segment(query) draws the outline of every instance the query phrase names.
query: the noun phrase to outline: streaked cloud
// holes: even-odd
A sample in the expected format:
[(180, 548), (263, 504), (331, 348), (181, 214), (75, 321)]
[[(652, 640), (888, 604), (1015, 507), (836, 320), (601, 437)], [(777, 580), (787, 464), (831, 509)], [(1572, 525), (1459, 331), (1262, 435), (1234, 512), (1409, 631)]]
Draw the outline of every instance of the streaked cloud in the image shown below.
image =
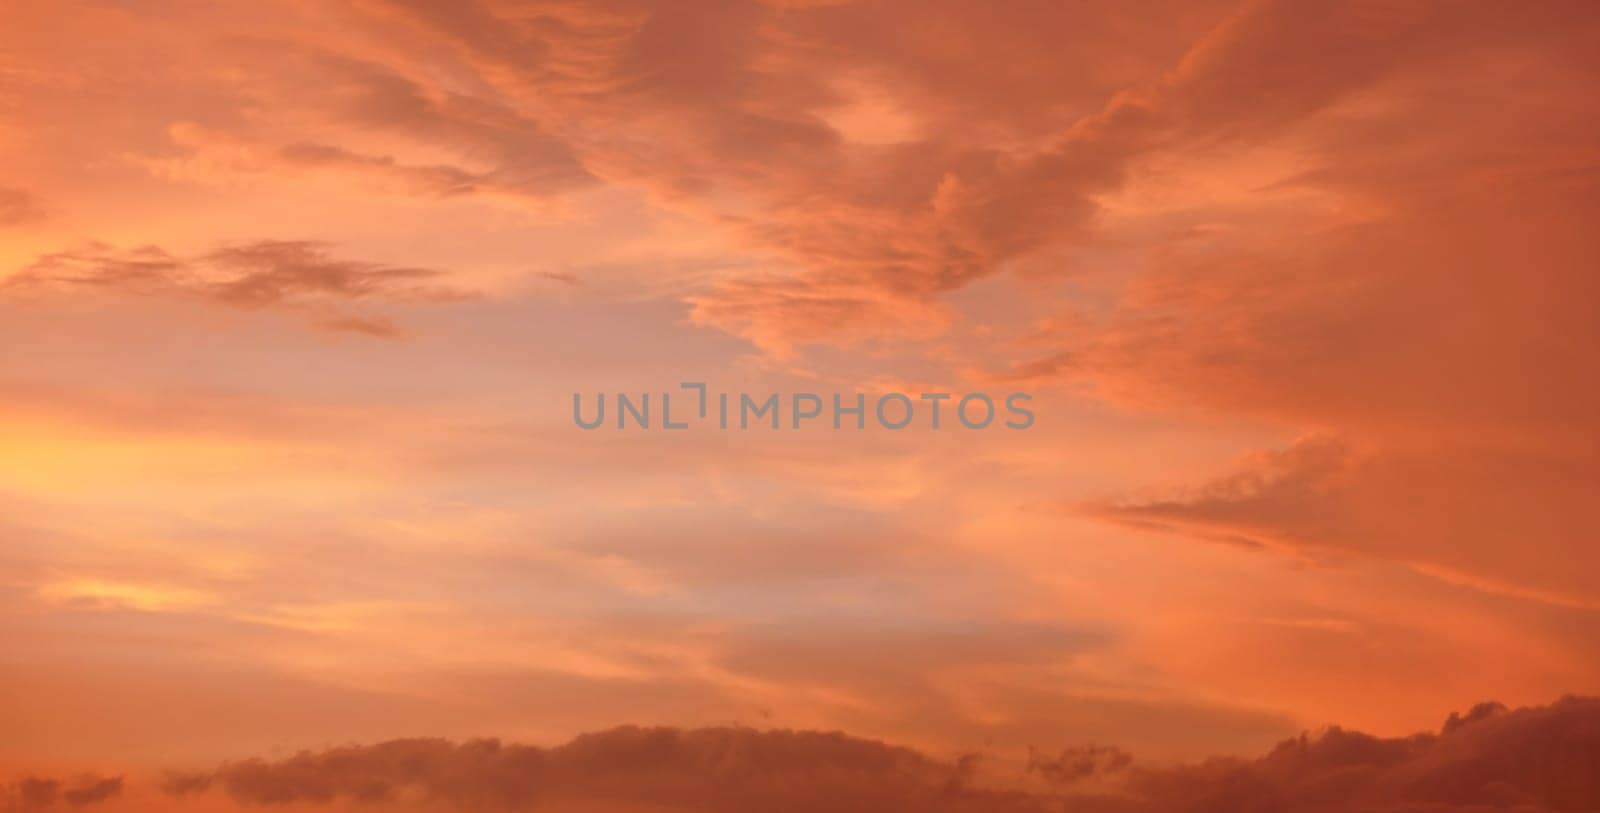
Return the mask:
[(338, 314), (347, 302), (452, 302), (470, 295), (437, 282), (447, 274), (434, 269), (394, 266), (334, 258), (323, 244), (307, 241), (261, 241), (222, 247), (198, 256), (178, 257), (153, 244), (125, 251), (101, 244), (43, 255), (4, 282), (7, 289), (45, 288), (60, 291), (82, 290), (193, 298), (243, 308), (275, 308), (331, 314), (314, 320), (319, 327), (383, 338), (395, 338), (398, 329), (382, 318)]

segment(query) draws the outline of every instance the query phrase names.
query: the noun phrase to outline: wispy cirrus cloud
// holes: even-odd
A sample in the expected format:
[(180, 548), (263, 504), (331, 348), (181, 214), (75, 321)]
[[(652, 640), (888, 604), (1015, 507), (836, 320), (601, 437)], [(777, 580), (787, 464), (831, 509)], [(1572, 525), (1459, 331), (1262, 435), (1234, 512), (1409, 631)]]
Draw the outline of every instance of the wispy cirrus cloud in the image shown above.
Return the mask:
[(80, 248), (43, 255), (5, 281), (4, 288), (19, 291), (42, 289), (61, 292), (89, 290), (112, 293), (181, 297), (252, 309), (279, 309), (316, 314), (314, 324), (334, 330), (392, 339), (400, 330), (385, 319), (341, 313), (351, 303), (438, 303), (458, 301), (471, 295), (441, 283), (447, 273), (435, 269), (389, 265), (334, 257), (325, 244), (309, 241), (270, 240), (224, 246), (199, 255), (177, 256), (156, 245), (122, 250), (96, 242)]
[[(1125, 407), (1182, 415), (1243, 417), (1284, 427), (1304, 440), (1251, 456), (1193, 487), (1089, 502), (1090, 515), (1207, 539), (1245, 540), (1322, 560), (1337, 555), (1398, 562), (1466, 586), (1568, 608), (1593, 608), (1600, 585), (1586, 576), (1589, 545), (1584, 494), (1600, 482), (1594, 422), (1600, 391), (1583, 369), (1600, 340), (1595, 328), (1594, 242), (1580, 223), (1596, 216), (1593, 128), (1600, 110), (1558, 101), (1593, 78), (1598, 67), (1584, 44), (1596, 29), (1549, 9), (1508, 18), (1491, 35), (1462, 40), (1471, 17), (1422, 28), (1418, 13), (1351, 4), (1328, 23), (1351, 43), (1338, 70), (1278, 74), (1262, 109), (1218, 95), (1218, 88), (1241, 86), (1243, 74), (1221, 74), (1189, 88), (1177, 77), (1162, 94), (1181, 111), (1216, 108), (1193, 159), (1167, 155), (1160, 175), (1144, 172), (1107, 200), (1107, 233), (1156, 244), (1134, 252), (1142, 264), (1101, 307), (1065, 307), (1015, 346), (1022, 358), (996, 368), (998, 380), (1074, 388)], [(1193, 51), (1175, 76), (1210, 77), (1215, 62), (1237, 72), (1276, 60), (1277, 49), (1297, 41), (1282, 24), (1300, 13), (1262, 3)], [(1216, 195), (1219, 171), (1204, 162), (1230, 155), (1204, 145), (1242, 133), (1259, 146), (1292, 149), (1292, 160), (1259, 149), (1242, 155), (1288, 161), (1273, 180), (1231, 204)], [(1566, 54), (1557, 63), (1527, 58), (1536, 51)], [(1500, 114), (1485, 120), (1482, 105), (1492, 96)], [(1468, 52), (1490, 67), (1471, 75)]]

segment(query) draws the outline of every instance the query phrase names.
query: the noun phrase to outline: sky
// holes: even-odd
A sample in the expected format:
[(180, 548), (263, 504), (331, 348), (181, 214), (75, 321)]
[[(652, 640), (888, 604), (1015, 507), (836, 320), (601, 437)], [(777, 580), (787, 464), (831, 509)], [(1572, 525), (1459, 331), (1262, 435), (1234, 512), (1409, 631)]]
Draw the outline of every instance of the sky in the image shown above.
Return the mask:
[[(1498, 790), (1462, 785), (1455, 771), (1564, 736), (1593, 767), (1600, 674), (1600, 423), (1600, 9), (1587, 2), (966, 2), (866, 0), (368, 0), (205, 3), (186, 0), (15, 0), (0, 27), (0, 734), (0, 796), (17, 808), (98, 805), (186, 809), (367, 803), (558, 808), (501, 781), (533, 770), (572, 810), (793, 809), (793, 776), (835, 777), (833, 809), (1016, 809), (1108, 782), (1095, 810), (1172, 810), (1229, 765), (1282, 798), (1312, 798), (1329, 753), (1375, 753), (1352, 803), (1493, 804), (1523, 781), (1548, 809), (1586, 809), (1593, 786), (1529, 779), (1516, 759)], [(688, 380), (731, 394), (1028, 393), (1029, 428), (832, 429), (824, 419), (798, 429), (578, 429), (572, 398), (675, 392)], [(746, 788), (717, 773), (744, 758), (779, 773)], [(596, 785), (600, 765), (631, 778)]]

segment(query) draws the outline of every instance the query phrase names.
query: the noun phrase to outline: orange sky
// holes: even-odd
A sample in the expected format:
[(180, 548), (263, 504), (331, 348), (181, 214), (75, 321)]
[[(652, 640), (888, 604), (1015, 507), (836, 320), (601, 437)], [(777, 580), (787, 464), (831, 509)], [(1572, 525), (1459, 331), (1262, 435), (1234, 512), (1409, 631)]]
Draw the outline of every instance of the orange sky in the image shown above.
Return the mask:
[[(1259, 753), (1281, 738), (1334, 723), (1400, 736), (1488, 698), (1519, 706), (1600, 689), (1600, 550), (1592, 517), (1600, 482), (1600, 103), (1600, 14), (1592, 3), (1015, 2), (426, 2), (49, 2), (7, 4), (0, 35), (0, 465), (0, 767), (151, 770), (405, 736), (495, 736), (546, 745), (619, 724), (840, 730), (945, 757), (1110, 743), (1157, 760)], [(581, 432), (570, 421), (572, 393), (663, 391), (689, 379), (729, 392), (1033, 392), (1037, 425), (1013, 431)]]

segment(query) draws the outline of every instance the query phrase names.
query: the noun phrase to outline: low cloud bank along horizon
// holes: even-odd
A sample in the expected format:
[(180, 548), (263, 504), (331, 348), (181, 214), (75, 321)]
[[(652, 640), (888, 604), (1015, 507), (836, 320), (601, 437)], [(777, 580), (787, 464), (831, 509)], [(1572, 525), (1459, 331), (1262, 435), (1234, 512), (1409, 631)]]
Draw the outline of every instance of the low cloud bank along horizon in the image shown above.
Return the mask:
[(29, 775), (4, 786), (9, 811), (92, 808), (99, 810), (191, 809), (563, 811), (927, 811), (1103, 813), (1373, 813), (1514, 810), (1532, 813), (1580, 813), (1600, 808), (1600, 698), (1566, 697), (1546, 706), (1511, 709), (1490, 701), (1449, 716), (1438, 730), (1388, 739), (1336, 726), (1283, 741), (1259, 758), (1219, 757), (1183, 764), (1148, 764), (1114, 746), (1091, 745), (1031, 754), (1023, 765), (999, 764), (979, 753), (943, 760), (909, 748), (835, 732), (720, 728), (620, 727), (580, 736), (562, 745), (543, 747), (494, 740), (404, 739), (233, 761), (203, 772), (172, 771), (139, 784), (122, 776), (82, 775), (64, 780)]

